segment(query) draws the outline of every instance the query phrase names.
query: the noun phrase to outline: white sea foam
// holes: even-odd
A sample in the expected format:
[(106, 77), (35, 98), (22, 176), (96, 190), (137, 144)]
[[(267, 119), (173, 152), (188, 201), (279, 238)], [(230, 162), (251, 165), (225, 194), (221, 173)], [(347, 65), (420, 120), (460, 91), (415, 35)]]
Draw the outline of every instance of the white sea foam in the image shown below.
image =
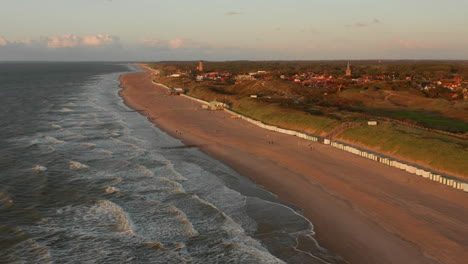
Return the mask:
[(57, 128), (58, 129), (62, 128), (60, 125), (54, 124), (49, 125), (53, 128)]
[[(55, 144), (60, 144), (65, 143), (65, 141), (59, 140), (53, 137), (49, 136), (43, 136), (42, 138), (44, 143)], [(41, 143), (41, 140), (38, 142)]]
[(131, 225), (127, 216), (127, 215), (120, 206), (107, 200), (99, 200), (96, 205), (92, 207), (89, 211), (91, 215), (101, 214), (105, 216), (108, 221), (117, 226), (119, 231), (131, 231)]
[(175, 180), (182, 181), (187, 181), (187, 178), (183, 177), (174, 167), (174, 165), (171, 161), (167, 160), (168, 161), (163, 162), (167, 165), (165, 166), (170, 173), (170, 174)]
[(106, 186), (105, 191), (107, 193), (111, 194), (119, 192), (119, 190), (117, 188), (109, 186)]
[[(146, 141), (140, 139), (133, 136), (127, 135), (124, 136), (128, 138), (131, 140), (132, 140), (136, 142), (142, 143), (146, 143)], [(116, 131), (111, 131), (114, 132), (118, 132)]]
[(9, 207), (7, 208), (13, 207), (14, 203), (11, 197), (7, 193), (1, 192), (0, 193), (0, 208), (4, 206)]
[(144, 166), (139, 164), (137, 164), (136, 167), (142, 174), (147, 176), (150, 177), (154, 176), (154, 173)]
[(34, 170), (37, 172), (46, 172), (47, 170), (47, 168), (43, 166), (37, 165), (33, 167), (33, 171)]
[[(317, 261), (318, 263), (325, 264), (333, 264), (319, 257), (314, 255), (310, 252), (305, 251), (298, 249), (299, 244), (299, 240), (300, 236), (298, 236), (294, 239), (296, 240), (296, 244), (293, 248), (297, 251), (302, 253)], [(310, 241), (313, 241), (315, 248), (323, 252), (327, 250), (323, 249), (312, 236), (313, 235), (304, 235), (308, 237)]]
[(158, 177), (156, 178), (162, 181), (168, 185), (172, 191), (177, 191), (181, 193), (186, 193), (184, 189), (183, 185), (175, 181), (173, 181), (167, 178), (163, 177)]
[(102, 233), (115, 232), (122, 232), (131, 231), (131, 226), (126, 214), (120, 206), (107, 200), (98, 200), (93, 204), (89, 204), (74, 206), (67, 206), (58, 209), (55, 216), (47, 219), (43, 219), (43, 225), (54, 228), (83, 233), (104, 232)]
[(223, 250), (218, 253), (218, 257), (222, 259), (224, 263), (254, 263), (277, 264), (281, 264), (286, 263), (281, 260), (270, 254), (268, 251), (259, 249), (255, 247), (244, 245), (240, 243), (232, 243), (228, 244), (224, 244)]
[(105, 155), (111, 156), (113, 153), (113, 152), (105, 150), (101, 150), (100, 152)]
[(75, 170), (84, 170), (89, 169), (89, 166), (88, 166), (76, 161), (69, 161), (69, 168)]
[(190, 221), (182, 211), (178, 210), (175, 206), (169, 205), (165, 205), (159, 202), (145, 199), (134, 199), (122, 205), (131, 221), (134, 233), (150, 241), (157, 241), (161, 243), (174, 243), (186, 241), (192, 237), (197, 236), (198, 232), (194, 228)]
[(2, 255), (6, 257), (6, 259), (15, 259), (15, 263), (54, 263), (52, 257), (48, 248), (42, 245), (33, 239), (30, 238), (13, 245), (2, 251)]
[(147, 151), (141, 148), (136, 145), (129, 143), (123, 141), (115, 138), (111, 137), (110, 140), (117, 144), (124, 146), (129, 147), (141, 153), (141, 152), (145, 152)]
[(85, 136), (78, 134), (66, 129), (63, 129), (63, 132), (66, 134), (80, 138), (85, 138)]
[(173, 214), (177, 219), (183, 223), (185, 233), (191, 237), (197, 236), (199, 234), (198, 233), (194, 228), (192, 224), (184, 212), (180, 210), (176, 207), (172, 205), (169, 205), (167, 208), (169, 212)]

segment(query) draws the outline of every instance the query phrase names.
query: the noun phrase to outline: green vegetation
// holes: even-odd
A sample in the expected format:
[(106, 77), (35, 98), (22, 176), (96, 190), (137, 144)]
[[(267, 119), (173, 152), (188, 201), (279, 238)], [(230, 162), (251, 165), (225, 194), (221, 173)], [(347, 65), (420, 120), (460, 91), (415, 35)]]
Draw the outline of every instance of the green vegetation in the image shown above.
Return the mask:
[(460, 133), (458, 134), (468, 133), (468, 123), (463, 120), (456, 119), (444, 117), (440, 112), (434, 111), (430, 112), (426, 112), (414, 110), (403, 110), (400, 108), (393, 109), (383, 108), (375, 108), (358, 106), (354, 107), (355, 106), (351, 107), (356, 111), (364, 113), (371, 116), (383, 118), (388, 118), (406, 123), (409, 125), (415, 125), (427, 128), (450, 132), (451, 133)]
[[(323, 73), (343, 75), (345, 62), (258, 62), (238, 61), (236, 62), (205, 62), (206, 71), (228, 72), (232, 75), (261, 70), (270, 72), (269, 77), (253, 81), (245, 81), (235, 84), (232, 78), (215, 78), (197, 82), (191, 71), (196, 68), (197, 62), (158, 63), (151, 65), (162, 72), (156, 81), (172, 87), (185, 88), (188, 95), (208, 101), (221, 101), (228, 104), (232, 110), (268, 124), (323, 136), (345, 122), (364, 122), (375, 119), (380, 120), (379, 126), (360, 126), (349, 129), (338, 135), (340, 140), (360, 145), (388, 155), (422, 164), (435, 169), (467, 177), (468, 142), (464, 139), (442, 134), (448, 132), (466, 136), (468, 129), (468, 101), (447, 99), (454, 93), (440, 87), (431, 90), (432, 95), (421, 89), (417, 81), (387, 79), (383, 81), (370, 82), (351, 86), (339, 91), (338, 86), (325, 87), (307, 87), (279, 77), (278, 74), (296, 74), (302, 72), (319, 71)], [(468, 76), (468, 63), (439, 62), (435, 63), (396, 62), (375, 65), (374, 61), (353, 62), (355, 74), (388, 74), (399, 76), (418, 76), (423, 79), (436, 75), (445, 77)], [(183, 76), (179, 78), (165, 77), (176, 72), (184, 72)], [(336, 79), (338, 84), (349, 82), (342, 79)], [(430, 132), (425, 129), (435, 129), (441, 132)], [(445, 96), (432, 99), (441, 94)], [(253, 94), (258, 98), (250, 98)]]
[(376, 126), (360, 126), (349, 129), (339, 135), (339, 139), (369, 148), (385, 154), (428, 166), (437, 170), (455, 173), (461, 176), (467, 177), (468, 167), (468, 141), (418, 129), (401, 126), (386, 122), (384, 122)]
[(307, 132), (313, 134), (319, 135), (330, 131), (340, 123), (336, 120), (321, 116), (314, 115), (301, 111), (282, 107), (277, 104), (271, 104), (252, 99), (242, 99), (237, 105), (233, 107), (233, 110), (247, 116), (257, 120), (261, 120), (265, 123), (295, 130)]
[(402, 117), (406, 119), (417, 120), (420, 125), (436, 129), (449, 131), (454, 132), (468, 132), (468, 123), (458, 120), (443, 118), (437, 115), (423, 112), (415, 111), (399, 111), (395, 112), (390, 112), (389, 116)]

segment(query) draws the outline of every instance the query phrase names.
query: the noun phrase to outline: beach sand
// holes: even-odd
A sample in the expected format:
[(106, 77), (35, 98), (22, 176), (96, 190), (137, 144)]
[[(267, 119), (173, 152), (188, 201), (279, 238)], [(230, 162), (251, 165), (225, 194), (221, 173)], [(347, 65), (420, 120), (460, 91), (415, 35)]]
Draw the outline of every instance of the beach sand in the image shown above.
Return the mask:
[(262, 129), (240, 119), (235, 119), (223, 111), (210, 111), (202, 109), (200, 103), (181, 96), (169, 96), (166, 89), (152, 82), (152, 72), (140, 72), (121, 75), (121, 85), (124, 89), (120, 93), (126, 104), (143, 114), (158, 127), (189, 145), (196, 145), (209, 156), (219, 160), (266, 189), (277, 195), (281, 199), (301, 207), (305, 216), (312, 222), (320, 245), (339, 255), (351, 263), (465, 263), (468, 258), (468, 195), (463, 192), (379, 163), (324, 145)]

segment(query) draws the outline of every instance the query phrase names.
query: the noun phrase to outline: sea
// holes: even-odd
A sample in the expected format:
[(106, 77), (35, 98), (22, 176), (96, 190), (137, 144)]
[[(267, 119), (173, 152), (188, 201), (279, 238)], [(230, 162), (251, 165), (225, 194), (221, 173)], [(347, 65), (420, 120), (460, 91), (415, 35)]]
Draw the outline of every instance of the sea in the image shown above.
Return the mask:
[(0, 263), (339, 263), (341, 259), (319, 245), (314, 238), (313, 224), (302, 216), (300, 208), (283, 201), (225, 165), (194, 148), (184, 147), (182, 142), (159, 129), (144, 116), (125, 105), (119, 94), (119, 75), (142, 70), (138, 66), (127, 63), (85, 62), (0, 62)]

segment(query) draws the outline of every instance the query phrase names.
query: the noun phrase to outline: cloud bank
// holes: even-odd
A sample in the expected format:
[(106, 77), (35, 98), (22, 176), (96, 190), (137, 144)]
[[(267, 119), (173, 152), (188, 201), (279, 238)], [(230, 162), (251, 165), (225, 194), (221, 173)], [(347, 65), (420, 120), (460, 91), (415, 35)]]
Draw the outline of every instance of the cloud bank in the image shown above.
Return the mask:
[[(292, 47), (271, 43), (245, 43), (241, 45), (236, 45), (208, 42), (190, 38), (178, 37), (170, 39), (156, 38), (149, 38), (136, 42), (120, 42), (118, 37), (107, 34), (85, 35), (64, 34), (60, 35), (43, 37), (37, 39), (30, 39), (14, 40), (0, 36), (0, 60), (7, 61), (35, 61), (39, 60), (56, 61), (150, 61), (173, 60), (271, 60), (318, 59), (368, 59), (372, 58), (403, 59), (462, 59), (459, 54), (466, 54), (466, 42), (455, 46), (450, 42), (414, 39), (407, 39), (403, 37), (395, 37), (362, 46), (351, 44), (349, 39), (332, 39), (333, 45), (322, 41), (318, 37), (315, 41), (303, 42), (298, 42)], [(367, 23), (369, 27), (377, 22), (371, 21)]]
[(120, 40), (118, 37), (105, 34), (90, 35), (86, 35), (82, 37), (71, 34), (64, 34), (59, 36), (44, 37), (40, 40), (46, 44), (48, 48), (62, 48), (85, 47), (95, 47), (111, 45), (116, 43)]
[(116, 44), (119, 42), (119, 38), (108, 34), (103, 34), (79, 36), (72, 34), (64, 34), (56, 36), (47, 36), (39, 38), (39, 40), (32, 40), (28, 39), (18, 40), (9, 40), (3, 37), (0, 37), (0, 46), (16, 46), (20, 45), (29, 46), (40, 47), (44, 47), (52, 49), (70, 48), (85, 47), (95, 47), (108, 46)]
[(35, 39), (10, 39), (0, 36), (0, 60), (5, 61), (34, 61), (38, 60), (57, 61), (85, 61), (108, 60), (123, 60), (130, 57), (122, 55), (122, 46), (118, 37), (113, 35), (105, 34), (87, 35), (81, 36), (73, 34), (61, 34), (63, 35), (45, 36)]
[(191, 39), (183, 38), (177, 38), (170, 40), (166, 40), (155, 38), (151, 39), (145, 39), (140, 43), (145, 46), (149, 47), (174, 50), (175, 49), (184, 49), (191, 48), (189, 49), (206, 47), (208, 45), (197, 42)]

